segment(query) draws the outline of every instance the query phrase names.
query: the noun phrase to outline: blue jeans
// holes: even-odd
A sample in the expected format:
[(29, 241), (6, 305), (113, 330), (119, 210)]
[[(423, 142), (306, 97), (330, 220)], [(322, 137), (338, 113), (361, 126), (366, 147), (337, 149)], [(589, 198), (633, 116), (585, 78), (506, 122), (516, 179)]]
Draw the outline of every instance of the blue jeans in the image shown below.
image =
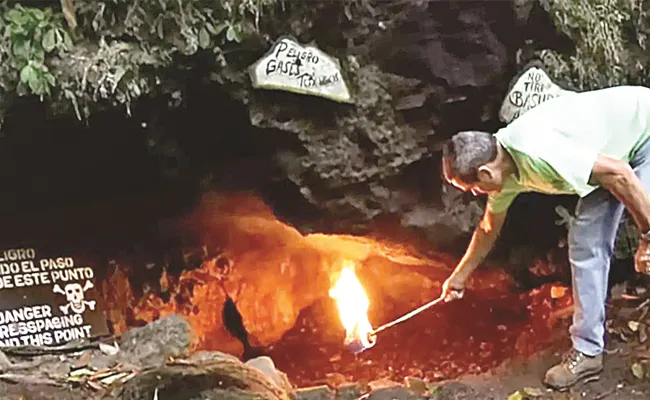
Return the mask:
[[(608, 290), (608, 277), (611, 257), (613, 253), (614, 243), (625, 207), (606, 189), (598, 188), (587, 196), (579, 200), (575, 212), (575, 217), (569, 229), (569, 259), (571, 264), (574, 306), (573, 322), (570, 331), (574, 349), (593, 357), (604, 351), (605, 305)], [(647, 140), (634, 156), (630, 163), (635, 173), (640, 179), (646, 190), (650, 193), (650, 140)]]

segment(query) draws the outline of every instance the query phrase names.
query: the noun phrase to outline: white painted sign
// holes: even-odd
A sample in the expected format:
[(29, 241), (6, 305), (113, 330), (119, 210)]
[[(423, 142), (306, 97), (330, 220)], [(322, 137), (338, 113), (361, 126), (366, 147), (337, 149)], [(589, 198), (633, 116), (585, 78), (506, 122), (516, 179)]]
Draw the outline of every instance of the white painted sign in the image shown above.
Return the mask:
[(533, 67), (526, 70), (517, 80), (507, 95), (503, 102), (499, 112), (499, 117), (502, 122), (509, 123), (525, 112), (550, 99), (569, 93), (576, 93), (572, 91), (566, 90), (555, 84), (544, 70), (538, 67)]
[(302, 45), (291, 38), (285, 37), (277, 41), (266, 55), (251, 66), (249, 70), (253, 87), (258, 88), (288, 91), (296, 93), (323, 97), (339, 102), (351, 103), (351, 97), (349, 89), (343, 77), (339, 61), (312, 45)]

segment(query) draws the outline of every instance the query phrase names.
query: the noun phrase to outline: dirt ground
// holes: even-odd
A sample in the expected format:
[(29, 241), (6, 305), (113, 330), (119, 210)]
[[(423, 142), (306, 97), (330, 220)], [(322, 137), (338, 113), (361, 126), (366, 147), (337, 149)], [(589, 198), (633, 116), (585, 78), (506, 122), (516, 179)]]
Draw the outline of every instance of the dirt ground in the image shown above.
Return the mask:
[[(525, 360), (509, 360), (487, 373), (480, 375), (466, 375), (456, 380), (439, 383), (429, 384), (429, 398), (433, 400), (521, 400), (526, 399), (549, 400), (615, 400), (650, 399), (650, 342), (648, 338), (650, 331), (650, 299), (618, 300), (609, 304), (607, 328), (607, 352), (605, 356), (605, 368), (598, 378), (580, 383), (564, 393), (546, 389), (541, 382), (545, 371), (560, 360), (564, 351), (570, 347), (567, 330), (570, 320), (564, 320), (554, 332), (557, 336), (552, 338), (553, 348), (542, 351)], [(97, 398), (98, 393), (66, 385), (59, 387), (37, 384), (44, 377), (26, 374), (22, 370), (15, 373), (0, 374), (0, 400), (76, 400)], [(12, 383), (12, 375), (22, 375), (22, 384)], [(391, 400), (403, 400), (417, 398), (407, 394), (406, 397), (391, 397)], [(385, 399), (371, 393), (370, 399)], [(181, 397), (172, 397), (176, 400), (187, 400)]]
[[(561, 360), (563, 352), (571, 345), (565, 330), (563, 340), (558, 341), (555, 347), (539, 353), (527, 360), (509, 361), (489, 373), (480, 376), (466, 377), (459, 380), (473, 389), (472, 397), (449, 397), (449, 399), (507, 399), (517, 392), (528, 392), (533, 395), (519, 397), (515, 395), (510, 399), (569, 400), (579, 399), (592, 400), (629, 400), (650, 398), (650, 380), (648, 376), (647, 361), (650, 357), (649, 346), (645, 333), (637, 335), (638, 331), (628, 328), (631, 326), (638, 329), (635, 323), (647, 315), (647, 305), (622, 301), (610, 307), (604, 370), (596, 379), (585, 380), (564, 393), (545, 388), (542, 382), (546, 370)], [(645, 377), (638, 378), (633, 372), (633, 364), (645, 365)]]

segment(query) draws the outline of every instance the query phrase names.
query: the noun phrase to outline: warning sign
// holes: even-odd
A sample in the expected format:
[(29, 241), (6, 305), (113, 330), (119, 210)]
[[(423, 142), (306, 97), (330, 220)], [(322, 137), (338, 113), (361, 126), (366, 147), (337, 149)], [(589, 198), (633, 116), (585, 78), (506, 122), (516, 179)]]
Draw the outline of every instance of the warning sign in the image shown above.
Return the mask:
[(94, 286), (95, 271), (91, 266), (76, 263), (74, 257), (64, 256), (51, 257), (40, 255), (34, 248), (19, 248), (0, 251), (0, 347), (33, 345), (38, 346), (59, 345), (70, 341), (108, 333), (105, 317), (97, 301), (98, 296)]

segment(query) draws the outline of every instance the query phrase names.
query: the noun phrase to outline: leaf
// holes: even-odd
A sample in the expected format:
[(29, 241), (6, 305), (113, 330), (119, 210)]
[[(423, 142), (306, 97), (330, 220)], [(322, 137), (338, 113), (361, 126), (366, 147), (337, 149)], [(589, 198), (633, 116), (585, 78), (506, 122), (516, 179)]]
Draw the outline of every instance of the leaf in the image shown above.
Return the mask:
[(36, 73), (34, 73), (29, 81), (29, 86), (32, 92), (33, 93), (39, 95), (37, 94), (41, 94), (44, 92), (43, 83), (42, 81)]
[(24, 84), (28, 84), (33, 78), (32, 78), (35, 73), (35, 71), (30, 63), (21, 70), (20, 75), (21, 82)]
[(643, 379), (645, 375), (644, 366), (639, 363), (635, 363), (631, 366), (631, 370), (634, 376), (638, 379)]
[(42, 10), (36, 8), (32, 8), (31, 10), (32, 14), (35, 18), (39, 20), (43, 20), (45, 17), (45, 15)]
[(523, 391), (526, 396), (535, 397), (540, 397), (544, 394), (542, 390), (538, 388), (527, 387), (523, 389)]
[(55, 49), (56, 43), (56, 34), (55, 29), (49, 29), (44, 36), (42, 41), (42, 45), (45, 50), (45, 51), (50, 52)]
[(164, 28), (163, 21), (164, 20), (160, 19), (157, 24), (156, 28), (158, 37), (162, 40), (163, 38), (164, 40)]
[(210, 36), (208, 32), (205, 27), (204, 27), (200, 29), (198, 37), (199, 41), (199, 46), (203, 49), (207, 49), (210, 45)]
[(63, 43), (66, 49), (71, 49), (74, 45), (72, 40), (70, 36), (67, 31), (63, 30), (61, 30), (63, 37)]
[(351, 12), (349, 8), (349, 5), (346, 5), (344, 8), (344, 13), (349, 22), (350, 21), (353, 19)]
[(9, 10), (6, 15), (9, 21), (18, 24), (22, 16), (22, 13), (16, 8)]
[(567, 287), (559, 286), (552, 286), (551, 291), (551, 298), (556, 299), (564, 297), (568, 289)]
[(226, 33), (226, 39), (229, 41), (235, 41), (239, 42), (238, 38), (237, 33), (233, 25), (230, 25), (227, 30)]
[(56, 83), (56, 80), (53, 74), (49, 73), (47, 73), (46, 72), (45, 77), (47, 81), (50, 86), (54, 87)]
[(223, 22), (214, 27), (213, 28), (214, 31), (212, 32), (211, 33), (216, 36), (222, 33), (228, 26), (229, 25), (225, 22)]
[(429, 386), (428, 384), (428, 393), (429, 397), (433, 399), (438, 397), (437, 394), (440, 388), (441, 387), (434, 384), (430, 384)]
[(118, 86), (120, 81), (123, 77), (125, 75), (126, 71), (122, 66), (118, 66), (113, 76), (113, 85), (112, 92), (114, 93), (116, 90)]
[(647, 340), (648, 339), (647, 328), (645, 324), (641, 324), (639, 328), (639, 339), (640, 343), (645, 343)]
[(45, 52), (42, 48), (38, 47), (32, 47), (31, 58), (33, 61), (38, 62), (41, 64), (43, 64), (45, 60)]
[(12, 51), (15, 57), (24, 59), (26, 62), (30, 57), (30, 48), (31, 46), (29, 40), (18, 39), (14, 41)]
[(507, 400), (525, 400), (525, 393), (524, 393), (520, 390), (516, 392), (515, 392), (508, 396)]

